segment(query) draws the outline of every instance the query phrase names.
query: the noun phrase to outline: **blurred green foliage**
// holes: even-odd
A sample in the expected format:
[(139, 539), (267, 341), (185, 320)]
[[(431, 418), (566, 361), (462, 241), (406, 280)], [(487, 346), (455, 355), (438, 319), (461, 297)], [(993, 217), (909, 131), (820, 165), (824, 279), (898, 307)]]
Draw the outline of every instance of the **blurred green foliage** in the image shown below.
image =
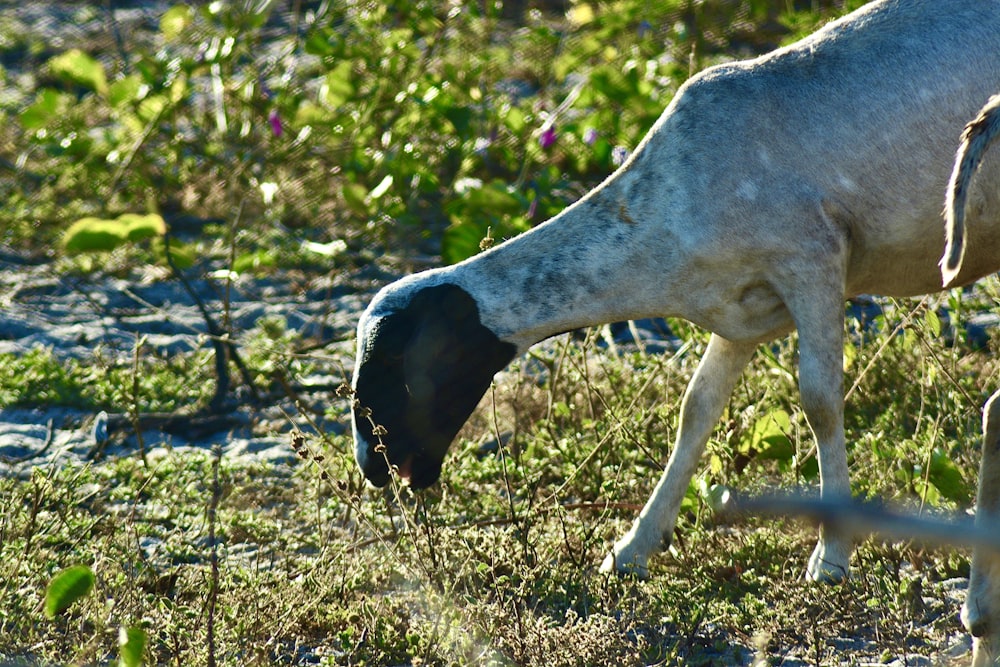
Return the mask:
[[(70, 223), (84, 217), (111, 219), (123, 213), (156, 213), (168, 220), (246, 220), (240, 249), (251, 255), (297, 235), (321, 242), (344, 240), (354, 247), (440, 254), (450, 263), (474, 253), (489, 227), (500, 241), (553, 215), (612, 171), (643, 136), (684, 78), (713, 62), (766, 51), (858, 2), (743, 2), (672, 0), (664, 2), (571, 2), (566, 13), (501, 2), (312, 3), (226, 2), (171, 6), (149, 29), (117, 33), (118, 50), (83, 43), (57, 49), (40, 36), (10, 34), (0, 45), (11, 67), (4, 77), (14, 83), (18, 62), (40, 65), (23, 96), (3, 109), (15, 118), (0, 135), (0, 192), (5, 200), (0, 242), (47, 251)], [(209, 249), (226, 234), (201, 227), (199, 240)]]

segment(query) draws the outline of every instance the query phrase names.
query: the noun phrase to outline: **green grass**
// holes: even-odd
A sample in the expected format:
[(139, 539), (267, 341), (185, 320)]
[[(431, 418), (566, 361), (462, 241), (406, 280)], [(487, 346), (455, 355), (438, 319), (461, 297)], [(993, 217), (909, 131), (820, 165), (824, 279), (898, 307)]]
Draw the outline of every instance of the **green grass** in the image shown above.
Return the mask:
[[(675, 321), (687, 349), (675, 357), (599, 351), (594, 337), (545, 345), (501, 375), (454, 445), (440, 484), (425, 492), (368, 489), (354, 464), (350, 439), (334, 433), (300, 436), (274, 425), (302, 453), (294, 465), (253, 465), (184, 449), (55, 466), (0, 477), (0, 662), (15, 664), (108, 664), (118, 659), (120, 628), (145, 629), (147, 664), (194, 665), (708, 665), (753, 659), (776, 665), (788, 653), (818, 665), (913, 653), (937, 656), (961, 629), (948, 580), (968, 573), (968, 552), (866, 541), (858, 549), (852, 581), (836, 587), (809, 586), (801, 579), (816, 533), (796, 522), (752, 519), (738, 526), (718, 526), (703, 497), (713, 483), (745, 490), (815, 484), (815, 452), (795, 386), (795, 339), (762, 347), (740, 382), (683, 505), (673, 553), (656, 557), (647, 582), (600, 575), (596, 566), (648, 497), (673, 444), (680, 398), (706, 341), (705, 333)], [(161, 239), (98, 254), (66, 255), (58, 241), (78, 217), (158, 212), (173, 226), (173, 243), (191, 258), (182, 271), (349, 273), (381, 254), (458, 258), (473, 251), (489, 227), (498, 239), (535, 224), (580, 195), (614, 168), (614, 147), (633, 147), (690, 71), (785, 42), (860, 3), (595, 2), (592, 16), (578, 3), (571, 14), (483, 10), (481, 4), (443, 15), (437, 3), (405, 3), (395, 10), (347, 1), (314, 21), (303, 10), (284, 32), (239, 8), (176, 10), (150, 34), (129, 34), (128, 61), (107, 44), (75, 44), (102, 63), (106, 83), (86, 76), (88, 60), (51, 61), (66, 52), (24, 26), (7, 27), (1, 84), (30, 69), (21, 101), (3, 103), (12, 120), (0, 130), (1, 245), (52, 259), (59, 270), (121, 276), (165, 260)], [(849, 320), (846, 358), (848, 443), (855, 493), (935, 509), (966, 509), (973, 493), (978, 457), (979, 405), (997, 382), (997, 360), (945, 335), (932, 312), (941, 304), (965, 315), (992, 307), (999, 285), (992, 279), (975, 295), (946, 294), (923, 303), (902, 301), (864, 334)], [(94, 411), (166, 411), (207, 402), (214, 382), (209, 351), (163, 359), (142, 352), (137, 361), (99, 355), (64, 364), (49, 350), (0, 357), (0, 406), (71, 406)], [(293, 382), (330, 363), (324, 354), (293, 352), (298, 340), (269, 324), (251, 332), (232, 331), (254, 380), (266, 387), (282, 369)], [(42, 612), (47, 585), (60, 570), (85, 563), (97, 575), (94, 590), (51, 621)], [(557, 142), (543, 149), (538, 134), (571, 90), (568, 74), (585, 75), (590, 84), (557, 122)], [(321, 262), (301, 242), (346, 240), (346, 256)], [(347, 399), (330, 396), (328, 417), (346, 423)], [(843, 637), (871, 641), (863, 656), (838, 647)], [(262, 57), (273, 46), (297, 59)], [(500, 453), (483, 446), (501, 437)]]
[[(204, 402), (211, 393), (212, 385), (205, 383), (204, 369), (211, 366), (209, 352), (178, 356), (172, 359), (143, 357), (139, 365), (139, 374), (131, 361), (97, 353), (85, 360), (60, 360), (49, 349), (36, 348), (24, 354), (3, 353), (0, 359), (0, 407), (33, 407), (49, 405), (60, 405), (84, 409), (122, 411), (135, 403), (134, 391), (138, 390), (144, 411), (165, 412)], [(138, 383), (133, 383), (133, 377), (138, 377)]]

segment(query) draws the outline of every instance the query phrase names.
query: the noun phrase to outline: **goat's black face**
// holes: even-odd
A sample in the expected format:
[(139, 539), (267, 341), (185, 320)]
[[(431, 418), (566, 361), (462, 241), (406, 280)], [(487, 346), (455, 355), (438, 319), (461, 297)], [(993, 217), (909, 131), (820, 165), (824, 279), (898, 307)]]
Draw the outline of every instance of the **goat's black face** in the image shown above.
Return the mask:
[[(410, 299), (400, 308), (370, 315), (371, 322), (361, 322), (355, 383), (354, 431), (357, 461), (367, 479), (377, 486), (384, 486), (390, 480), (387, 462), (397, 467), (413, 488), (425, 488), (437, 481), (449, 445), (488, 387), (494, 374), (508, 364), (516, 352), (515, 346), (502, 341), (481, 323), (476, 301), (463, 289), (450, 283), (415, 289)], [(384, 427), (384, 435), (375, 435), (373, 425)]]

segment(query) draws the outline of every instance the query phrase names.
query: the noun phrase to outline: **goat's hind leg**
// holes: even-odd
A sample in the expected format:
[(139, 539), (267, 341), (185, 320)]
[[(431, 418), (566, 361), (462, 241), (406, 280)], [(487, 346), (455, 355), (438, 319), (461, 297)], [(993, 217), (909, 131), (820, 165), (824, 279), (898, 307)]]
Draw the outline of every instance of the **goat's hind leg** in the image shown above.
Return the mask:
[[(978, 547), (973, 553), (968, 595), (962, 611), (962, 622), (974, 638), (974, 667), (986, 667), (992, 665), (1000, 665), (1000, 555)], [(984, 408), (982, 455), (978, 485), (976, 519), (977, 524), (984, 527), (991, 526), (1000, 532), (1000, 390), (990, 397)]]

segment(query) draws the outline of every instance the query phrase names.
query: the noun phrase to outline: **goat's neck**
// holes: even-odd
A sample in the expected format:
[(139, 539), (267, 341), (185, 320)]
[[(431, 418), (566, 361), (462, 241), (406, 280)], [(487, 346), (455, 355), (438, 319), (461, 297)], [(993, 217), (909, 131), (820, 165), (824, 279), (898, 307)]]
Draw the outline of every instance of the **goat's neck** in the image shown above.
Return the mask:
[(514, 343), (522, 351), (537, 341), (567, 330), (611, 321), (669, 314), (671, 276), (678, 246), (670, 241), (669, 225), (633, 209), (635, 202), (624, 196), (622, 184), (613, 179), (544, 224), (485, 253), (447, 270), (478, 302), (482, 322), (504, 340)]

